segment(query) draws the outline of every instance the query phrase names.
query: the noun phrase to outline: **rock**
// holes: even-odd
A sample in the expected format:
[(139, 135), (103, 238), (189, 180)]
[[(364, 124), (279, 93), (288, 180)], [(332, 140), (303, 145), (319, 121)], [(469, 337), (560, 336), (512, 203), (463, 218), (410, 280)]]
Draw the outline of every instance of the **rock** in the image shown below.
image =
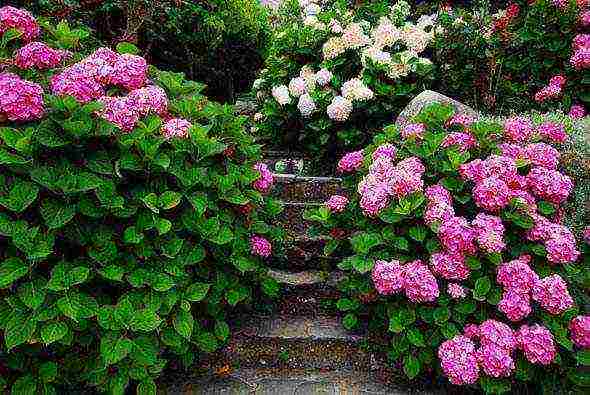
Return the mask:
[(456, 113), (477, 117), (478, 113), (474, 109), (451, 98), (434, 91), (426, 90), (421, 93), (412, 100), (399, 115), (396, 121), (396, 125), (400, 127), (404, 126), (426, 106), (435, 102), (452, 105), (455, 109)]

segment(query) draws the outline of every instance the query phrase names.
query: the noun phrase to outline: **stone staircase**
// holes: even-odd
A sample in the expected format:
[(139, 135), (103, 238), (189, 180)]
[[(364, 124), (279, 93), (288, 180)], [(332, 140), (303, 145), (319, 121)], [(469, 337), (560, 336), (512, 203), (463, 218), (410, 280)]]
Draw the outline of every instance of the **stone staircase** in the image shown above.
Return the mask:
[(364, 332), (347, 332), (340, 323), (341, 318), (335, 306), (339, 293), (337, 285), (343, 274), (337, 270), (338, 259), (322, 257), (325, 240), (322, 236), (308, 237), (309, 223), (302, 219), (305, 209), (320, 205), (332, 194), (341, 192), (340, 179), (331, 177), (314, 177), (307, 175), (303, 158), (287, 154), (269, 152), (267, 156), (267, 164), (276, 174), (273, 195), (284, 203), (285, 209), (279, 219), (287, 231), (286, 256), (273, 259), (270, 264), (270, 275), (282, 285), (283, 293), (271, 314), (250, 314), (236, 321), (232, 328), (232, 337), (227, 346), (210, 364), (222, 368), (204, 378), (192, 380), (185, 378), (167, 390), (171, 394), (262, 394), (290, 395), (319, 394), (384, 394), (407, 393), (382, 384), (379, 375), (383, 373), (375, 359), (365, 346)]

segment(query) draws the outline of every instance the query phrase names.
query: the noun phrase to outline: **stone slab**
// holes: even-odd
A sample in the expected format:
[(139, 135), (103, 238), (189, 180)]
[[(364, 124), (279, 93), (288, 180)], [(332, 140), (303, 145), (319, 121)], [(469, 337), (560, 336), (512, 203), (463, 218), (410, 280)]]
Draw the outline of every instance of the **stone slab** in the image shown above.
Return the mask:
[(268, 273), (270, 277), (274, 278), (278, 282), (284, 285), (290, 286), (315, 285), (325, 285), (333, 287), (343, 278), (344, 273), (340, 271), (336, 271), (328, 273), (324, 271), (310, 270), (295, 272), (287, 271), (285, 270), (271, 269)]
[(284, 201), (291, 202), (308, 203), (313, 202), (317, 203), (326, 201), (332, 194), (340, 194), (344, 191), (341, 186), (341, 179), (334, 177), (317, 177), (301, 176), (293, 174), (275, 174), (275, 184), (273, 188), (272, 195)]
[(444, 104), (449, 104), (454, 107), (456, 113), (477, 117), (479, 114), (474, 109), (440, 93), (429, 90), (425, 90), (414, 98), (399, 115), (396, 121), (397, 126), (402, 127), (411, 122), (411, 119), (415, 116), (426, 106), (436, 102)]

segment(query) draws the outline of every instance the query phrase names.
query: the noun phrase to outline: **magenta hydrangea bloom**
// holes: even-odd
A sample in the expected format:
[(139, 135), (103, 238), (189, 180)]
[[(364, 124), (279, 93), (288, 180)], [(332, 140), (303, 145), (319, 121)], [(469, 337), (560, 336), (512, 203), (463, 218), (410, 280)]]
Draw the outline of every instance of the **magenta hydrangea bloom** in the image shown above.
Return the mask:
[(435, 278), (426, 265), (419, 260), (406, 264), (404, 274), (404, 287), (406, 296), (414, 303), (420, 303), (431, 302), (437, 299), (439, 295), (439, 289)]
[(388, 186), (388, 194), (399, 199), (422, 190), (424, 185), (423, 181), (421, 178), (421, 174), (416, 168), (414, 171), (400, 167), (398, 164), (391, 177), (387, 182)]
[(564, 142), (567, 138), (567, 134), (565, 128), (565, 127), (562, 123), (548, 122), (544, 122), (537, 127), (538, 132), (540, 136), (547, 140), (551, 142), (560, 143)]
[(445, 204), (452, 205), (452, 197), (449, 191), (445, 189), (441, 184), (437, 184), (427, 187), (425, 190), (425, 195), (429, 203), (440, 203)]
[(502, 298), (498, 304), (498, 309), (505, 314), (508, 319), (514, 322), (520, 321), (531, 313), (530, 298), (529, 294), (524, 294), (514, 289), (509, 289), (504, 291)]
[(268, 168), (266, 164), (262, 163), (258, 163), (254, 165), (254, 169), (260, 173), (260, 177), (253, 183), (253, 188), (263, 193), (267, 193), (272, 187), (274, 182), (274, 177), (272, 173)]
[(535, 285), (532, 290), (532, 298), (540, 304), (543, 309), (554, 315), (560, 314), (572, 307), (574, 304), (573, 300), (568, 291), (566, 283), (559, 275), (555, 274), (544, 278)]
[(472, 148), (477, 146), (477, 141), (470, 133), (458, 132), (454, 132), (446, 135), (441, 144), (441, 147), (446, 148), (453, 146), (458, 148), (459, 152), (463, 152), (467, 151)]
[(493, 346), (500, 349), (508, 354), (515, 350), (517, 346), (516, 338), (513, 330), (506, 324), (492, 319), (488, 319), (479, 325), (479, 334), (480, 344), (483, 346)]
[(378, 215), (384, 208), (386, 208), (389, 202), (389, 195), (386, 189), (388, 187), (384, 184), (380, 185), (382, 186), (378, 186), (373, 189), (367, 190), (368, 193), (362, 194), (359, 204), (362, 210), (364, 215), (370, 217), (374, 217)]
[(400, 292), (404, 287), (404, 272), (405, 274), (404, 266), (398, 261), (391, 261), (389, 262), (381, 260), (376, 261), (372, 271), (372, 280), (378, 292), (383, 295), (389, 295)]
[(474, 243), (475, 237), (475, 232), (466, 219), (462, 217), (453, 217), (442, 222), (438, 230), (438, 237), (442, 245), (447, 251), (455, 253), (472, 255), (477, 251)]
[(483, 181), (487, 176), (486, 166), (485, 162), (480, 159), (475, 159), (475, 160), (468, 162), (459, 166), (459, 172), (462, 178), (467, 181), (471, 181), (477, 183)]
[(430, 225), (436, 222), (443, 222), (455, 217), (455, 213), (454, 209), (451, 205), (443, 203), (429, 203), (427, 206), (423, 217), (426, 224)]
[(421, 140), (423, 137), (426, 127), (424, 124), (420, 123), (410, 123), (403, 127), (401, 131), (401, 136), (405, 139), (413, 138), (417, 140)]
[(148, 66), (146, 60), (140, 56), (128, 54), (122, 54), (124, 55), (119, 55), (113, 65), (113, 69), (111, 77), (111, 83), (122, 87), (129, 90), (137, 89), (142, 87), (146, 84)]
[(349, 201), (345, 196), (336, 195), (332, 195), (325, 204), (329, 208), (331, 212), (336, 213), (343, 212), (345, 209)]
[(141, 116), (145, 116), (152, 113), (162, 116), (166, 116), (168, 109), (168, 100), (166, 92), (161, 88), (154, 85), (153, 85), (142, 88), (133, 90), (128, 94), (127, 99)]
[(463, 127), (464, 128), (468, 128), (472, 125), (475, 120), (475, 118), (469, 115), (456, 113), (458, 114), (455, 114), (450, 118), (446, 121), (447, 126), (451, 126), (458, 125)]
[(40, 119), (44, 115), (45, 111), (43, 96), (43, 88), (38, 84), (24, 80), (12, 73), (0, 73), (0, 114), (4, 114), (5, 117), (12, 121), (28, 121)]
[(465, 336), (471, 339), (475, 339), (479, 338), (479, 326), (475, 324), (468, 324), (464, 327), (463, 331), (464, 335)]
[(16, 53), (14, 62), (16, 66), (22, 69), (30, 69), (34, 68), (41, 69), (49, 69), (58, 66), (68, 54), (64, 51), (54, 49), (41, 42), (32, 42), (20, 48)]
[(581, 348), (586, 349), (590, 349), (590, 315), (579, 315), (571, 320), (569, 326), (569, 330), (571, 335), (571, 339), (575, 345)]
[(372, 157), (373, 160), (377, 160), (378, 158), (383, 157), (388, 158), (393, 160), (395, 158), (397, 150), (393, 144), (382, 144), (373, 152)]
[(562, 203), (567, 199), (573, 188), (573, 183), (570, 177), (559, 172), (560, 171), (546, 169), (541, 167), (533, 167), (527, 176), (527, 181), (532, 193), (542, 199), (558, 204)]
[(563, 264), (571, 263), (576, 261), (580, 255), (580, 253), (576, 246), (576, 242), (575, 238), (569, 229), (563, 227), (567, 231), (556, 235), (545, 241), (545, 247), (547, 251), (547, 260), (552, 263)]
[(467, 293), (465, 287), (461, 286), (460, 284), (454, 283), (449, 283), (447, 287), (447, 292), (451, 298), (456, 299), (461, 299), (466, 297)]
[(474, 187), (472, 192), (476, 205), (481, 208), (492, 212), (496, 212), (505, 207), (510, 202), (510, 189), (504, 180), (494, 177), (489, 177), (479, 183)]
[(189, 131), (192, 126), (192, 123), (185, 119), (181, 118), (172, 118), (165, 123), (162, 127), (162, 133), (164, 137), (168, 139), (176, 137), (183, 138), (189, 138)]
[(362, 150), (358, 151), (352, 152), (346, 154), (338, 163), (338, 168), (337, 166), (338, 171), (344, 173), (348, 173), (353, 172), (357, 170), (362, 166), (363, 160), (363, 151)]
[(255, 235), (250, 238), (251, 253), (256, 256), (258, 256), (266, 258), (271, 256), (272, 251), (272, 246), (270, 242), (265, 238), (261, 236)]
[(102, 118), (113, 124), (125, 132), (129, 132), (134, 129), (140, 117), (140, 115), (128, 101), (127, 97), (113, 97), (103, 96), (98, 101), (103, 105), (103, 109), (99, 113)]
[(531, 326), (524, 325), (516, 332), (516, 337), (519, 348), (524, 352), (525, 356), (529, 362), (537, 364), (546, 365), (550, 364), (554, 359), (557, 353), (554, 342), (553, 336), (549, 330), (541, 325), (536, 324)]
[(583, 233), (583, 237), (586, 244), (590, 244), (590, 226), (587, 226), (584, 231)]
[(488, 253), (497, 253), (502, 251), (505, 249), (506, 245), (504, 241), (504, 233), (505, 229), (500, 217), (479, 213), (472, 222), (473, 231), (475, 231), (477, 243), (482, 250)]
[(416, 157), (410, 157), (398, 162), (396, 167), (401, 170), (411, 173), (413, 173), (420, 177), (423, 175), (426, 169), (424, 165), (420, 159)]
[(54, 75), (50, 81), (50, 88), (53, 94), (59, 96), (71, 96), (81, 103), (86, 103), (100, 98), (105, 95), (105, 91), (101, 83), (91, 76), (84, 73), (79, 66), (74, 65), (65, 69), (62, 73)]
[(441, 367), (444, 373), (449, 379), (451, 383), (456, 385), (473, 384), (479, 379), (479, 367), (474, 343), (465, 336), (459, 335), (442, 343), (439, 347), (438, 352), (438, 356), (441, 362)]
[(535, 143), (533, 144), (529, 144), (524, 147), (524, 152), (527, 160), (534, 165), (546, 168), (555, 170), (557, 167), (560, 159), (560, 155), (558, 151), (553, 147), (547, 144), (543, 143)]
[(539, 281), (538, 275), (530, 268), (529, 263), (531, 258), (527, 255), (522, 255), (517, 259), (504, 263), (502, 263), (498, 269), (497, 280), (498, 284), (503, 285), (506, 290), (510, 290), (522, 294), (529, 294)]
[(571, 118), (576, 119), (583, 118), (586, 114), (586, 112), (584, 106), (580, 105), (573, 105), (570, 109), (569, 113), (568, 114)]
[(533, 126), (531, 122), (526, 118), (517, 116), (507, 119), (504, 124), (504, 135), (510, 140), (517, 142), (524, 142), (530, 139), (533, 133)]
[(481, 368), (487, 375), (498, 378), (501, 377), (509, 377), (515, 369), (515, 363), (509, 353), (502, 349), (492, 344), (490, 345), (482, 346), (477, 352), (477, 356), (478, 362)]
[(9, 6), (0, 7), (0, 36), (2, 36), (6, 31), (14, 28), (22, 34), (21, 37), (25, 42), (29, 42), (40, 36), (40, 28), (36, 20), (31, 13), (23, 9), (19, 9)]
[(453, 253), (439, 252), (431, 255), (430, 262), (433, 273), (438, 276), (450, 280), (464, 280), (468, 278), (470, 273), (469, 267), (465, 263), (465, 257), (459, 253)]

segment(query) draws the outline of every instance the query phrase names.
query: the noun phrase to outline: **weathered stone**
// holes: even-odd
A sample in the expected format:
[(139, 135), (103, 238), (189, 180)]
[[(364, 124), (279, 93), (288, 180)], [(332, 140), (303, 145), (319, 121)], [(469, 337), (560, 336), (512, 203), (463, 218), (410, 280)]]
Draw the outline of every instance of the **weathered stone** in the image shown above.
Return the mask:
[(341, 179), (333, 177), (314, 177), (300, 176), (292, 174), (275, 174), (275, 185), (273, 191), (274, 196), (284, 201), (293, 202), (323, 202), (329, 198), (332, 194), (342, 193)]
[(426, 90), (415, 97), (405, 108), (399, 115), (396, 121), (396, 125), (402, 127), (409, 123), (413, 117), (417, 115), (424, 107), (435, 102), (452, 105), (457, 113), (476, 117), (478, 114), (474, 109), (451, 98), (434, 91)]
[(311, 285), (318, 285), (325, 284), (329, 286), (334, 286), (343, 278), (344, 274), (339, 271), (330, 272), (309, 270), (297, 272), (292, 272), (283, 270), (271, 269), (268, 274), (278, 282), (282, 284), (290, 286)]
[(235, 104), (234, 103), (234, 108), (236, 113), (242, 115), (253, 115), (257, 110), (257, 105), (256, 101), (252, 100), (237, 100)]

